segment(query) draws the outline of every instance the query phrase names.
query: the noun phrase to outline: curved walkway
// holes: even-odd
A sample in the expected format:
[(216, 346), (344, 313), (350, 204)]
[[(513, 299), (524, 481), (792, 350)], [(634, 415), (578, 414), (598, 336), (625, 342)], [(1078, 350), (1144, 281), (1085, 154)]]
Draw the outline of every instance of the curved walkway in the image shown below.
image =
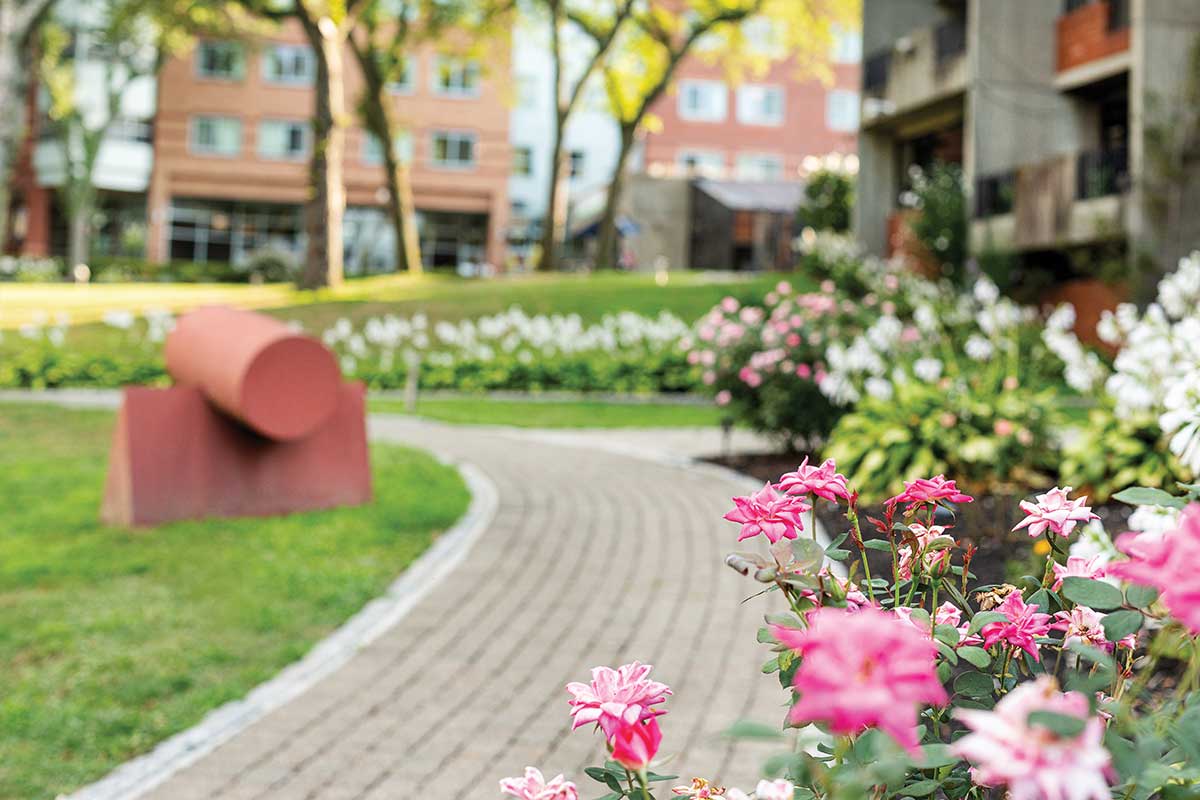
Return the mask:
[(493, 520), (460, 564), (399, 622), (330, 676), (142, 796), (157, 800), (348, 799), (377, 800), (413, 797), (496, 800), (498, 780), (534, 764), (549, 774), (566, 772), (588, 797), (605, 791), (583, 775), (582, 767), (603, 761), (603, 741), (589, 730), (570, 732), (565, 682), (588, 679), (592, 665), (617, 665), (636, 659), (656, 665), (654, 676), (674, 687), (663, 724), (663, 752), (676, 754), (665, 768), (686, 778), (699, 774), (750, 789), (764, 760), (780, 745), (728, 740), (721, 733), (739, 719), (779, 722), (786, 698), (773, 677), (759, 673), (767, 652), (754, 638), (766, 606), (761, 598), (742, 604), (755, 586), (723, 565), (723, 557), (735, 544), (735, 527), (721, 519), (731, 495), (746, 492), (746, 483), (732, 474), (637, 451), (642, 442), (622, 443), (614, 433), (605, 447), (590, 437), (448, 426), (381, 416), (371, 418), (372, 439), (418, 446), (476, 466), (497, 486), (500, 501)]

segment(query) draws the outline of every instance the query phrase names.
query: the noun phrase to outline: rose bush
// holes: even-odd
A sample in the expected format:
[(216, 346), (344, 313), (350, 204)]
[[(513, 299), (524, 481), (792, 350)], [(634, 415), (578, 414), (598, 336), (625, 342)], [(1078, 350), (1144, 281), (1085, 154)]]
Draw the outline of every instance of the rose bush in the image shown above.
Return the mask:
[[(1200, 486), (1184, 486), (1185, 496), (1134, 488), (1120, 497), (1140, 505), (1141, 531), (1108, 541), (1086, 499), (1058, 486), (1020, 504), (1026, 517), (1013, 529), (1047, 545), (1043, 576), (1022, 583), (972, 586), (972, 549), (958, 546), (952, 524), (935, 524), (936, 518), (973, 499), (943, 475), (910, 481), (884, 504), (883, 518), (859, 518), (858, 493), (831, 460), (817, 466), (805, 463), (757, 496), (736, 498), (729, 519), (741, 526), (740, 540), (764, 535), (768, 551), (733, 553), (726, 562), (787, 609), (768, 613), (757, 638), (774, 651), (762, 671), (776, 674), (791, 703), (783, 726), (800, 729), (790, 749), (771, 759), (753, 795), (697, 777), (670, 790), (673, 796), (735, 800), (850, 800), (896, 798), (1087, 800), (1194, 797), (1200, 790), (1200, 580)], [(675, 779), (651, 770), (662, 739), (657, 723), (671, 691), (649, 677), (651, 668), (636, 662), (618, 669), (596, 668), (591, 682), (568, 684), (575, 727), (593, 725), (604, 741), (610, 759), (585, 773), (608, 790), (602, 800), (653, 800), (655, 785)], [(501, 781), (501, 791), (524, 800), (577, 800), (578, 788), (560, 777), (548, 782), (530, 767), (524, 777)], [(802, 514), (818, 497), (837, 500), (845, 515), (845, 530), (830, 542), (821, 541)], [(891, 554), (889, 574), (872, 576), (867, 553), (876, 550)], [(1091, 550), (1098, 535), (1105, 545), (1089, 557), (1067, 553), (1083, 545)]]

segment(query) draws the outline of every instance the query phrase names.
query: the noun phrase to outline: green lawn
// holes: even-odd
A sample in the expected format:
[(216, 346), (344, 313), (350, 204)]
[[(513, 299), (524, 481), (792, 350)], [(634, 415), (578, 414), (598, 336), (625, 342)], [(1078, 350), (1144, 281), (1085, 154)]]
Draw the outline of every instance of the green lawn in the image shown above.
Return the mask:
[[(715, 406), (656, 403), (621, 403), (594, 401), (546, 400), (500, 400), (482, 397), (420, 399), (416, 411), (419, 416), (455, 423), (551, 428), (695, 427), (716, 426), (720, 424), (720, 412)], [(389, 399), (370, 401), (371, 411), (404, 413), (403, 402)]]
[(389, 582), (465, 510), (469, 495), (456, 471), (419, 452), (397, 447), (373, 447), (376, 502), (368, 507), (302, 514), (285, 518), (177, 523), (146, 532), (103, 527), (97, 520), (113, 416), (108, 413), (0, 405), (0, 494), (5, 504), (0, 536), (0, 799), (19, 800), (50, 798), (98, 778), (124, 760), (150, 749), (155, 743), (199, 721), (208, 710), (237, 697), (304, 654), (312, 644), (385, 589)]

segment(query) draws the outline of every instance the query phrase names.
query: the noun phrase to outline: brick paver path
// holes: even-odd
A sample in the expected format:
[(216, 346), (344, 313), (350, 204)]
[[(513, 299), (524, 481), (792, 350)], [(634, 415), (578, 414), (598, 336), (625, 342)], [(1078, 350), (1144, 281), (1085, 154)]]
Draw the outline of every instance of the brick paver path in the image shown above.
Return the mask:
[(675, 688), (663, 723), (663, 753), (677, 753), (668, 769), (685, 777), (702, 774), (751, 790), (763, 761), (777, 746), (727, 740), (720, 733), (740, 717), (775, 723), (783, 717), (785, 697), (774, 678), (758, 672), (768, 653), (754, 639), (764, 608), (762, 599), (740, 604), (755, 586), (723, 565), (723, 556), (735, 543), (736, 527), (721, 520), (730, 496), (746, 488), (713, 471), (679, 468), (625, 455), (495, 431), (474, 431), (381, 418), (373, 420), (373, 438), (412, 444), (472, 462), (483, 470), (500, 490), (497, 516), (463, 563), (403, 620), (340, 670), (288, 705), (267, 716), (148, 794), (157, 800), (249, 800), (253, 798), (399, 800), (496, 800), (498, 778), (519, 774), (527, 764), (576, 779), (585, 798), (606, 791), (583, 775), (582, 767), (602, 761), (602, 738), (585, 730), (570, 733), (565, 682), (589, 679), (589, 667), (638, 660), (656, 665), (654, 676)]

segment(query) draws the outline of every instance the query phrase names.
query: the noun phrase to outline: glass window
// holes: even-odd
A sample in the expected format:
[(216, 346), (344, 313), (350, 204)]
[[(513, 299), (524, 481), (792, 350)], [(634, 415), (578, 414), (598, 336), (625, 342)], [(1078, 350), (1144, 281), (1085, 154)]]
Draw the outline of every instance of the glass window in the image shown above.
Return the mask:
[(785, 95), (782, 86), (748, 84), (739, 87), (737, 95), (737, 118), (740, 123), (750, 125), (783, 125), (785, 112)]
[(716, 151), (694, 150), (685, 150), (678, 153), (676, 161), (680, 173), (687, 176), (695, 176), (713, 178), (720, 178), (724, 176), (725, 166), (725, 160), (724, 155)]
[(433, 148), (432, 161), (434, 165), (443, 167), (464, 168), (474, 167), (475, 163), (476, 136), (472, 133), (454, 132), (443, 132), (433, 133)]
[(203, 41), (198, 46), (196, 52), (196, 67), (199, 77), (232, 80), (240, 79), (243, 75), (244, 58), (241, 45), (235, 42), (213, 41)]
[[(364, 131), (362, 159), (364, 164), (378, 166), (384, 164), (384, 154), (380, 140), (374, 134)], [(413, 143), (411, 133), (407, 131), (403, 131), (394, 138), (394, 149), (395, 157), (402, 163), (411, 163), (413, 154)]]
[(519, 176), (528, 176), (533, 174), (533, 149), (528, 146), (518, 146), (513, 149), (513, 174)]
[(477, 61), (451, 58), (438, 58), (434, 78), (434, 90), (438, 95), (460, 97), (473, 97), (478, 95), (480, 78), (480, 66)]
[(307, 156), (311, 126), (306, 121), (279, 120), (263, 120), (258, 126), (258, 150), (259, 156), (266, 159), (285, 160), (301, 159)]
[(782, 156), (771, 154), (741, 154), (737, 156), (736, 170), (738, 179), (749, 181), (777, 181), (783, 179), (784, 171), (784, 164)]
[(301, 45), (273, 45), (265, 51), (263, 58), (263, 75), (266, 82), (290, 85), (307, 85), (312, 83), (315, 75), (315, 60), (311, 48)]
[(574, 150), (569, 153), (569, 177), (574, 178), (578, 178), (583, 175), (586, 165), (586, 152), (579, 150)]
[(862, 61), (862, 37), (860, 31), (846, 29), (839, 26), (833, 26), (831, 33), (833, 40), (831, 58), (836, 64), (855, 64)]
[(847, 90), (836, 89), (828, 92), (826, 99), (826, 125), (831, 130), (841, 132), (856, 132), (859, 127), (859, 118), (860, 106), (858, 92)]
[(679, 93), (679, 107), (678, 112), (681, 118), (688, 121), (717, 122), (723, 121), (727, 114), (727, 89), (724, 83), (714, 81), (686, 80), (681, 82)]
[(197, 116), (192, 118), (190, 134), (190, 148), (193, 153), (209, 155), (237, 156), (241, 149), (242, 125), (240, 119), (234, 117), (218, 116)]
[(416, 75), (416, 65), (411, 57), (403, 57), (400, 63), (400, 73), (397, 80), (393, 81), (388, 84), (388, 90), (394, 93), (410, 93), (415, 89)]

